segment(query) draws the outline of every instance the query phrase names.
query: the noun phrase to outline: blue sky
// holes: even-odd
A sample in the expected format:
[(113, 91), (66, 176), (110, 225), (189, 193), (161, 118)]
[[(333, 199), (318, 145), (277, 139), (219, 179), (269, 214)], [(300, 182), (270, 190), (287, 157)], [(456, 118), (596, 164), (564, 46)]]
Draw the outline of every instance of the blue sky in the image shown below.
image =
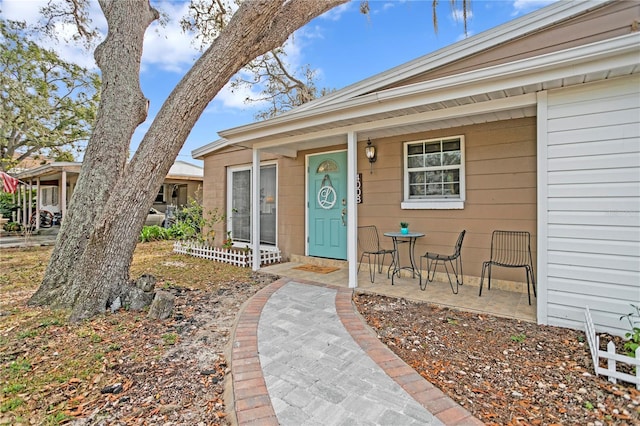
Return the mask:
[[(454, 10), (448, 0), (441, 0), (438, 9), (438, 33), (433, 32), (431, 0), (370, 0), (370, 13), (368, 17), (359, 12), (360, 2), (356, 0), (315, 19), (294, 34), (287, 45), (288, 59), (293, 68), (307, 64), (318, 71), (317, 86), (338, 89), (451, 44), (464, 38), (464, 27), (458, 10)], [(185, 1), (152, 1), (153, 5), (175, 19), (162, 27), (154, 24), (146, 33), (142, 65), (141, 84), (143, 92), (151, 102), (149, 116), (134, 134), (131, 149), (135, 149), (162, 103), (200, 53), (192, 42), (192, 36), (181, 32), (178, 22), (185, 12)], [(243, 101), (247, 93), (233, 93), (225, 88), (210, 104), (192, 131), (177, 159), (197, 164), (202, 163), (191, 158), (191, 150), (218, 139), (217, 131), (253, 122), (255, 112), (260, 109), (260, 105), (247, 105)], [(471, 12), (468, 19), (468, 36), (474, 35), (549, 4), (554, 0), (471, 0)], [(39, 9), (47, 0), (0, 0), (0, 9), (4, 19), (24, 20), (31, 24), (37, 20)], [(40, 43), (57, 51), (65, 58), (91, 68), (96, 68), (92, 56), (70, 43), (55, 43), (42, 39)], [(107, 27), (96, 2), (92, 2), (92, 21), (104, 32)], [(59, 31), (62, 35), (71, 33), (71, 28), (60, 26)]]

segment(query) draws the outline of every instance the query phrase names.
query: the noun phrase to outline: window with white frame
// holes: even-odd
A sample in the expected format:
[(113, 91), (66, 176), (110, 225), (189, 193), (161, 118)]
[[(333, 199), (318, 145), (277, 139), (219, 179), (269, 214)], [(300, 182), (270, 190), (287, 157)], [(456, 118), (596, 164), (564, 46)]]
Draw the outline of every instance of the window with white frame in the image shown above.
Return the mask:
[(402, 209), (460, 209), (464, 207), (465, 193), (464, 136), (454, 136), (444, 138), (405, 142), (404, 147), (404, 196), (402, 204)]
[(41, 207), (48, 206), (58, 206), (58, 187), (42, 187), (41, 190), (41, 195), (42, 199), (40, 203)]
[[(232, 238), (237, 243), (251, 243), (251, 216), (252, 209), (251, 200), (251, 166), (244, 167), (236, 167), (228, 169), (228, 192), (227, 215)], [(275, 164), (261, 165), (260, 174), (260, 244), (276, 245), (276, 208), (277, 170)]]

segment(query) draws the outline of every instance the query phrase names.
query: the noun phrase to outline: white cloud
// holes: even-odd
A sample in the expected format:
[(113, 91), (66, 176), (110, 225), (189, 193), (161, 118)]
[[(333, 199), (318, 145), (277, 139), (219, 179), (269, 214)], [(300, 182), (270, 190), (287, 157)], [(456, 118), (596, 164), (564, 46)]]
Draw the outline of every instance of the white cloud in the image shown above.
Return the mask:
[(341, 19), (342, 15), (350, 10), (352, 3), (345, 3), (333, 8), (321, 15), (319, 18), (333, 21), (337, 21)]
[(457, 36), (456, 41), (459, 41), (464, 40), (474, 35), (474, 32), (469, 30), (466, 35), (463, 33)]
[[(200, 53), (192, 42), (194, 38), (192, 34), (185, 34), (180, 27), (179, 19), (186, 14), (188, 3), (167, 1), (153, 4), (172, 19), (163, 26), (156, 21), (146, 30), (143, 48), (142, 63), (143, 70), (150, 66), (159, 67), (164, 70), (178, 73), (182, 73), (191, 66)], [(64, 59), (91, 69), (97, 68), (92, 55), (71, 40), (76, 31), (73, 25), (57, 23), (55, 29), (60, 38), (60, 42), (42, 37), (38, 42), (41, 46), (54, 50)], [(0, 8), (5, 19), (21, 20), (33, 25), (37, 23), (41, 16), (39, 12), (41, 7), (46, 6), (48, 0), (2, 0)], [(103, 38), (107, 32), (107, 23), (96, 0), (89, 0), (89, 16)]]
[(18, 0), (2, 0), (0, 3), (0, 9), (2, 12), (3, 18), (16, 21), (24, 21), (28, 23), (36, 23), (40, 17), (39, 9), (47, 5), (47, 0), (34, 0), (30, 1)]
[(533, 10), (533, 9), (537, 9), (548, 5), (554, 3), (559, 0), (515, 0), (513, 3), (514, 10), (512, 14), (514, 16), (526, 13)]
[(187, 12), (188, 3), (163, 2), (157, 4), (157, 8), (167, 15), (171, 20), (164, 25), (160, 25), (156, 20), (145, 33), (142, 61), (143, 68), (147, 66), (157, 66), (166, 71), (182, 73), (189, 68), (200, 55), (198, 48), (194, 44), (194, 35), (183, 32), (179, 21)]
[(251, 88), (244, 86), (233, 91), (230, 89), (230, 84), (226, 84), (214, 99), (222, 103), (225, 108), (244, 109), (262, 108), (264, 104), (253, 102), (249, 104), (245, 103), (246, 97), (255, 98), (260, 94)]
[[(451, 17), (452, 15), (453, 20), (459, 23), (465, 22), (464, 21), (464, 13), (462, 9), (453, 9)], [(467, 16), (467, 22), (471, 21), (473, 17), (473, 13), (470, 9), (467, 12), (466, 18)]]

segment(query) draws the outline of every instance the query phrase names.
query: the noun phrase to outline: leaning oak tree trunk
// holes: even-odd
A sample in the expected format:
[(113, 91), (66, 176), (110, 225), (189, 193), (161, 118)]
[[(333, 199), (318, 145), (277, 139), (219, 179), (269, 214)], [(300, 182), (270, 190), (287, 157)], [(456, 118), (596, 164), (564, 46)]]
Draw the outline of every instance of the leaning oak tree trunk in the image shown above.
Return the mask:
[(244, 2), (222, 32), (175, 88), (158, 113), (131, 161), (125, 163), (133, 130), (146, 118), (146, 102), (139, 88), (139, 69), (144, 31), (159, 15), (147, 2), (135, 1), (99, 0), (109, 26), (109, 35), (96, 51), (95, 55), (103, 77), (101, 102), (95, 129), (86, 152), (81, 174), (42, 284), (29, 303), (35, 305), (47, 305), (72, 309), (71, 320), (78, 320), (102, 313), (129, 285), (129, 269), (140, 230), (157, 191), (195, 123), (210, 101), (238, 70), (252, 59), (284, 43), (288, 35), (318, 15), (348, 0), (255, 0)]
[(108, 202), (110, 192), (116, 185), (123, 172), (124, 166), (128, 157), (130, 141), (135, 130), (146, 118), (147, 101), (141, 91), (139, 83), (140, 61), (145, 30), (160, 15), (146, 2), (122, 2), (119, 6), (108, 1), (100, 1), (110, 30), (105, 40), (95, 51), (95, 59), (102, 72), (102, 91), (95, 126), (84, 157), (81, 173), (60, 231), (60, 235), (52, 255), (42, 284), (31, 299), (29, 304), (50, 305), (57, 307), (73, 307), (79, 289), (71, 287), (80, 257), (89, 243), (95, 222), (102, 209)]

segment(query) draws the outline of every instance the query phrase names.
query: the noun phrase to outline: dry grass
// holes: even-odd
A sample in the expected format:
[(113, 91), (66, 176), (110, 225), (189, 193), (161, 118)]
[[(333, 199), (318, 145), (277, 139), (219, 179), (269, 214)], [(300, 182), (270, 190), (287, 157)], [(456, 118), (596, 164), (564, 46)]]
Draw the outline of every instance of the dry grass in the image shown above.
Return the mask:
[[(116, 315), (107, 314), (78, 324), (66, 323), (67, 312), (25, 306), (28, 299), (41, 282), (52, 249), (48, 247), (23, 249), (5, 249), (0, 254), (0, 295), (0, 424), (61, 424), (95, 406), (100, 397), (100, 389), (118, 380), (112, 367), (136, 359), (150, 360), (160, 357), (173, 342), (156, 325), (152, 326), (143, 312), (121, 312)], [(161, 241), (138, 245), (131, 270), (131, 277), (135, 278), (146, 272), (157, 277), (159, 287), (181, 287), (190, 289), (213, 290), (230, 280), (249, 280), (250, 270), (244, 269), (186, 256), (173, 254), (170, 242)], [(153, 344), (140, 345), (141, 338), (135, 338), (146, 333), (144, 340)], [(148, 336), (150, 330), (160, 333), (156, 336)]]

